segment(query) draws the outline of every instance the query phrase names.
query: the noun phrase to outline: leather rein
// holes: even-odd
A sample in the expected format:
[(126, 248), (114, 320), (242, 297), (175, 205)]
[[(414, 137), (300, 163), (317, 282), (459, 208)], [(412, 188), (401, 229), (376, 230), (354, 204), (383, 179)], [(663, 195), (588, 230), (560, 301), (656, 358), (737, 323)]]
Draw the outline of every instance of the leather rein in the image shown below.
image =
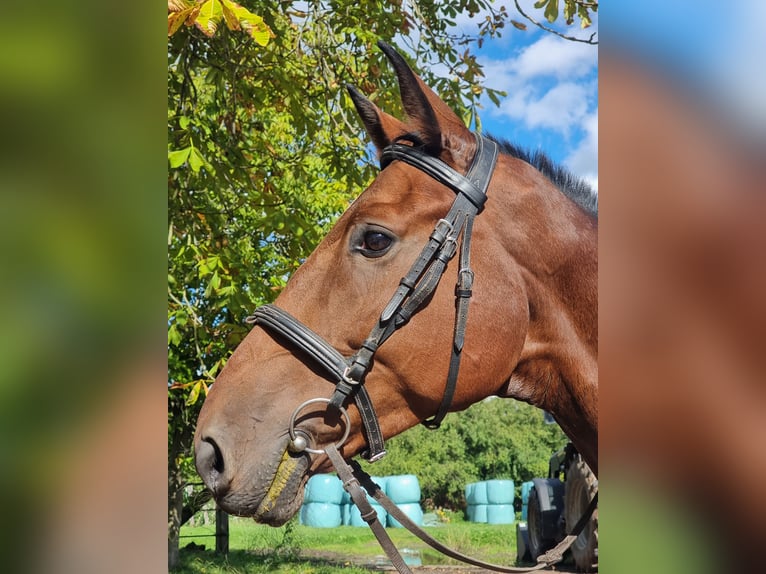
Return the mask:
[[(448, 214), (438, 222), (422, 251), (398, 286), (366, 340), (352, 356), (345, 357), (319, 335), (273, 303), (258, 308), (245, 321), (258, 326), (309, 356), (312, 361), (336, 387), (330, 399), (311, 399), (298, 406), (289, 421), (290, 451), (327, 454), (344, 486), (395, 567), (400, 574), (412, 573), (388, 536), (362, 488), (407, 529), (432, 547), (452, 558), (477, 566), (501, 572), (519, 573), (536, 571), (561, 561), (564, 553), (575, 541), (596, 508), (597, 494), (569, 535), (553, 549), (538, 558), (535, 567), (517, 568), (494, 565), (471, 558), (442, 545), (406, 516), (382, 491), (355, 461), (346, 462), (338, 450), (348, 436), (351, 423), (343, 404), (352, 397), (360, 414), (368, 447), (361, 455), (371, 463), (386, 455), (383, 435), (371, 400), (364, 386), (365, 377), (372, 367), (374, 356), (380, 346), (422, 308), (438, 285), (448, 263), (456, 254), (461, 236), (458, 277), (455, 289), (456, 309), (451, 356), (444, 394), (437, 413), (421, 423), (432, 430), (438, 428), (449, 410), (455, 391), (461, 359), (474, 276), (470, 266), (470, 249), (474, 218), (482, 211), (498, 154), (498, 144), (480, 135), (476, 135), (477, 151), (466, 175), (462, 175), (442, 161), (413, 146), (394, 142), (382, 150), (381, 170), (394, 161), (402, 161), (420, 170), (457, 193)], [(309, 448), (309, 436), (295, 426), (296, 417), (307, 405), (318, 402), (327, 403), (327, 409), (345, 417), (345, 433), (337, 445), (330, 445), (321, 450)]]

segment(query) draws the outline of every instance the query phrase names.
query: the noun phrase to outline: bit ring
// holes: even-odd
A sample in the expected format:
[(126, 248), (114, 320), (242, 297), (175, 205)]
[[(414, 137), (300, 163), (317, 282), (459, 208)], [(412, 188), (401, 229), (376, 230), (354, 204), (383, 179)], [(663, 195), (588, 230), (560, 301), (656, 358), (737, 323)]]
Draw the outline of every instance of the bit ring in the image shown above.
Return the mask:
[[(288, 448), (294, 452), (307, 452), (313, 454), (326, 454), (325, 449), (313, 449), (308, 447), (308, 441), (304, 431), (296, 431), (295, 422), (298, 414), (306, 407), (315, 403), (325, 403), (330, 404), (330, 399), (324, 398), (315, 398), (306, 401), (297, 407), (291, 416), (289, 421), (288, 432), (291, 439)], [(345, 420), (345, 431), (340, 440), (336, 443), (335, 447), (340, 448), (348, 438), (350, 433), (351, 423), (350, 418), (345, 408), (339, 406), (339, 410)]]

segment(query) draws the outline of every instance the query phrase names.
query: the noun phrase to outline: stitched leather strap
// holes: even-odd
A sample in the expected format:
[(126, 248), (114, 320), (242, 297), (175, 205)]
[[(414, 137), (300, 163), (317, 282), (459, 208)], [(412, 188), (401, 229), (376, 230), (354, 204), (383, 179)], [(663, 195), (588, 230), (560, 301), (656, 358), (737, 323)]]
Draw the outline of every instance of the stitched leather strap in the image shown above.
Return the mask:
[(263, 305), (255, 310), (245, 321), (250, 324), (260, 325), (268, 331), (284, 338), (293, 346), (308, 354), (316, 365), (323, 368), (325, 376), (337, 385), (344, 384), (356, 387), (354, 400), (358, 409), (367, 440), (368, 448), (364, 455), (370, 461), (378, 460), (386, 454), (383, 435), (379, 425), (378, 418), (368, 393), (358, 382), (348, 379), (346, 374), (351, 364), (339, 352), (316, 333), (285, 311), (273, 305)]
[(512, 574), (521, 574), (538, 571), (561, 561), (565, 552), (575, 541), (586, 525), (597, 505), (597, 493), (593, 498), (586, 510), (573, 529), (557, 546), (536, 558), (537, 564), (531, 567), (509, 567), (485, 562), (468, 556), (452, 549), (441, 543), (416, 524), (388, 498), (378, 486), (356, 461), (346, 462), (332, 444), (326, 451), (344, 486), (359, 509), (362, 516), (371, 527), (383, 549), (401, 574), (411, 574), (398, 551), (377, 519), (377, 515), (367, 499), (360, 486), (403, 526), (421, 540), (433, 548), (449, 557), (465, 563), (495, 571)]
[(400, 574), (413, 574), (388, 535), (385, 528), (381, 523), (376, 512), (370, 504), (364, 491), (360, 488), (360, 484), (352, 469), (344, 460), (333, 444), (325, 449), (328, 456), (335, 467), (344, 488), (348, 493), (359, 510), (361, 518), (369, 525), (380, 545)]

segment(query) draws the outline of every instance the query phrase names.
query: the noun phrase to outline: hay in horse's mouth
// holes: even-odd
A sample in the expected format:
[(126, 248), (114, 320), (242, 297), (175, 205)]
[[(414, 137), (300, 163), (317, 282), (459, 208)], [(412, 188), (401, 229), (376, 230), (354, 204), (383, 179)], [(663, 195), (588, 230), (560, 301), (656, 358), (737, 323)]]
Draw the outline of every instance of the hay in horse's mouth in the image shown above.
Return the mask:
[(294, 477), (295, 473), (300, 469), (299, 459), (291, 455), (289, 451), (285, 449), (268, 490), (261, 501), (255, 513), (256, 521), (261, 517), (265, 517), (273, 513), (279, 498)]
[(303, 488), (302, 479), (307, 468), (305, 457), (295, 456), (285, 449), (275, 471), (268, 488), (252, 516), (255, 521), (273, 526), (280, 526), (292, 518), (299, 509), (303, 500)]

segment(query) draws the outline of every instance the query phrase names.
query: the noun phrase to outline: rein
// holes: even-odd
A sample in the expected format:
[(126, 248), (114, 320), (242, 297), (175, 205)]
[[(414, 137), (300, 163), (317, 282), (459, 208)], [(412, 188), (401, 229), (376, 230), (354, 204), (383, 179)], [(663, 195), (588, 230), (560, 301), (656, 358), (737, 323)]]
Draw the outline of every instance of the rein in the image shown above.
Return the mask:
[(368, 524), (382, 548), (400, 574), (413, 574), (391, 540), (368, 499), (365, 490), (392, 516), (409, 531), (431, 547), (451, 558), (469, 564), (498, 572), (517, 574), (537, 571), (562, 561), (564, 554), (576, 540), (585, 527), (597, 505), (598, 493), (595, 494), (584, 514), (575, 525), (572, 530), (557, 546), (536, 558), (537, 565), (529, 567), (508, 567), (485, 562), (460, 553), (442, 544), (415, 523), (387, 497), (379, 487), (356, 461), (346, 462), (338, 451), (335, 445), (329, 445), (325, 450), (346, 490), (359, 510), (362, 519)]
[[(461, 234), (460, 265), (455, 292), (457, 302), (451, 356), (444, 394), (437, 412), (422, 424), (432, 429), (438, 428), (449, 409), (455, 391), (462, 353), (474, 275), (470, 267), (470, 249), (474, 217), (483, 209), (489, 183), (497, 161), (498, 145), (484, 136), (476, 135), (477, 151), (466, 175), (462, 175), (442, 161), (413, 146), (395, 142), (382, 150), (381, 169), (395, 161), (402, 161), (422, 171), (455, 192), (456, 197), (448, 213), (437, 224), (424, 248), (407, 273), (400, 281), (394, 294), (381, 313), (377, 324), (355, 354), (347, 359), (321, 337), (288, 313), (274, 305), (265, 305), (256, 309), (245, 321), (284, 339), (293, 347), (305, 352), (335, 385), (335, 390), (328, 402), (328, 410), (339, 411), (349, 398), (353, 398), (358, 408), (369, 448), (361, 455), (371, 463), (386, 455), (383, 437), (375, 410), (363, 384), (378, 349), (395, 331), (405, 325), (429, 298), (438, 285), (447, 265), (457, 252), (457, 244)], [(297, 435), (291, 431), (291, 450), (298, 452), (306, 449), (308, 437), (300, 430)]]

